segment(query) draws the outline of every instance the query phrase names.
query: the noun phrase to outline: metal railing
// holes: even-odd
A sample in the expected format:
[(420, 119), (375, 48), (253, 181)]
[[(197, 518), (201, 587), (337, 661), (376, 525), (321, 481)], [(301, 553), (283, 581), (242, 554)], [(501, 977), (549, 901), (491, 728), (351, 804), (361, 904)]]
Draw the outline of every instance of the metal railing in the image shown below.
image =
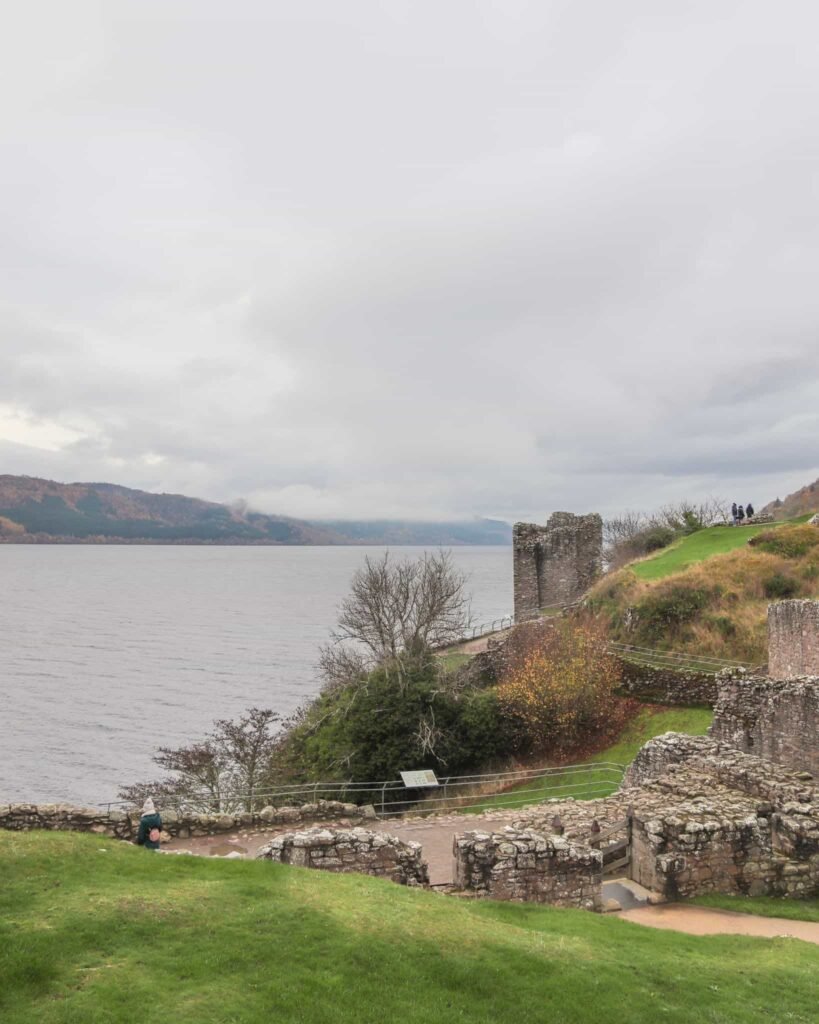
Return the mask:
[[(397, 817), (409, 812), (422, 815), (487, 808), (511, 809), (551, 799), (567, 798), (586, 799), (608, 795), (621, 784), (626, 766), (615, 762), (596, 762), (563, 766), (440, 778), (436, 787), (410, 789), (400, 780), (383, 780), (367, 782), (324, 781), (269, 787), (250, 793), (230, 793), (218, 802), (206, 791), (175, 801), (168, 799), (163, 804), (182, 813), (241, 813), (251, 803), (256, 813), (268, 804), (277, 808), (296, 807), (326, 799), (372, 806), (379, 818)], [(133, 806), (123, 801), (100, 804), (107, 808)]]
[(673, 652), (610, 641), (607, 646), (611, 652), (629, 660), (657, 667), (669, 667), (710, 672), (715, 672), (728, 668), (741, 668), (747, 670), (757, 670), (760, 666), (733, 660), (719, 658), (711, 656), (681, 652)]
[(500, 632), (511, 627), (514, 623), (514, 616), (510, 614), (504, 616), (482, 624), (472, 627), (465, 632), (461, 642), (494, 633)]

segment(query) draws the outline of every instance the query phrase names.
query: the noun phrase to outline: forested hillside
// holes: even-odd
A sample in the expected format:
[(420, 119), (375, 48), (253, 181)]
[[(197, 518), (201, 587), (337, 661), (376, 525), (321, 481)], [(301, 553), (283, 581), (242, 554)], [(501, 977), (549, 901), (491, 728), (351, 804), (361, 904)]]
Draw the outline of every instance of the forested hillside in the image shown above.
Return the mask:
[(0, 475), (0, 542), (11, 543), (196, 543), (312, 545), (343, 544), (452, 546), (462, 544), (510, 544), (512, 528), (506, 523), (481, 519), (463, 522), (357, 521), (310, 522), (294, 518), (252, 511), (243, 500), (230, 506), (176, 494), (152, 493), (107, 483), (64, 483), (26, 476)]

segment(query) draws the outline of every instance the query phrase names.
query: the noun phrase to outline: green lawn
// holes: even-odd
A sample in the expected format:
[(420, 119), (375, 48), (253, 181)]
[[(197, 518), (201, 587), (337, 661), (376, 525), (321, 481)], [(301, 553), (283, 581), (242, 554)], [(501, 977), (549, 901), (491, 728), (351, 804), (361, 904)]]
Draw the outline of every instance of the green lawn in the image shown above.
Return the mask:
[(716, 526), (701, 530), (676, 542), (655, 556), (633, 563), (630, 567), (639, 578), (647, 580), (661, 579), (683, 570), (689, 566), (698, 563), (716, 555), (727, 553), (743, 546), (754, 536), (776, 527), (788, 524), (805, 523), (810, 517), (810, 513), (796, 518), (778, 523), (747, 527)]
[(793, 939), (766, 940), (731, 936), (696, 937), (654, 930), (586, 912), (458, 899), (411, 890), (361, 876), (339, 876), (257, 862), (230, 862), (157, 855), (100, 837), (53, 833), (0, 833), (0, 1014), (3, 1024), (131, 1024), (148, 1019), (184, 1024), (362, 1024), (396, 1020), (404, 1024), (518, 1024), (522, 1021), (567, 1024), (653, 1024), (660, 1020), (683, 1024), (769, 1024), (773, 1021), (813, 1022), (819, 995), (819, 948)]
[[(652, 737), (671, 731), (704, 736), (714, 715), (710, 708), (681, 708), (657, 710), (646, 706), (629, 724), (615, 743), (597, 754), (583, 758), (584, 763), (612, 762), (624, 765), (631, 763), (640, 748)], [(567, 787), (577, 783), (581, 776), (569, 772), (552, 775), (545, 779), (525, 783), (504, 792), (487, 797), (465, 812), (478, 813), (493, 807), (521, 806), (520, 793), (526, 791), (527, 803), (535, 803), (545, 799), (570, 795), (580, 799), (607, 796), (618, 788), (620, 780), (615, 774), (601, 770), (582, 775), (582, 783), (595, 786), (593, 791), (585, 793), (567, 791)]]
[(819, 898), (803, 900), (786, 899), (773, 897), (751, 897), (714, 894), (709, 894), (693, 899), (692, 903), (703, 906), (770, 917), (775, 917), (806, 921), (819, 922)]
[(472, 655), (461, 653), (456, 651), (440, 655), (439, 660), (445, 673), (449, 674), (456, 671), (471, 660)]

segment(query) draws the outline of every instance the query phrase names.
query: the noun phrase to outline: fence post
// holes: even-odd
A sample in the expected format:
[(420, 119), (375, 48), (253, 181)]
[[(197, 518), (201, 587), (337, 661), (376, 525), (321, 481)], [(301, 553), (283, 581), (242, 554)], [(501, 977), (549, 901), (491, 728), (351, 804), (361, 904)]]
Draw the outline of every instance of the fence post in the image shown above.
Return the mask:
[(383, 816), (385, 812), (385, 793), (387, 782), (383, 782), (381, 790), (381, 815)]

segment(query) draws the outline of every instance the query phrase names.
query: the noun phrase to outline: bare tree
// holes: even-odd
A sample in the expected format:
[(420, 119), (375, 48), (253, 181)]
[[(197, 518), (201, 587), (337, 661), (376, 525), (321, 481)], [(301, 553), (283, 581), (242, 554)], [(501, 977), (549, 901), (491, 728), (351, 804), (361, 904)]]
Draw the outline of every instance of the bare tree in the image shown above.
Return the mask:
[(378, 559), (366, 558), (364, 567), (353, 576), (350, 594), (340, 606), (337, 629), (333, 633), (333, 646), (322, 653), (323, 666), (344, 668), (359, 673), (368, 666), (393, 661), (400, 663), (401, 657), (460, 640), (471, 623), (470, 599), (465, 590), (466, 576), (454, 567), (450, 552), (426, 553), (418, 559), (392, 560), (388, 552)]
[(122, 800), (138, 806), (148, 795), (174, 805), (186, 805), (206, 812), (254, 811), (260, 802), (257, 793), (268, 769), (277, 738), (273, 731), (280, 717), (271, 710), (252, 708), (237, 720), (218, 720), (209, 734), (201, 741), (185, 747), (175, 748), (160, 747), (153, 758), (154, 762), (170, 774), (162, 779), (136, 784), (122, 788), (119, 794)]
[(653, 513), (630, 511), (609, 519), (604, 523), (605, 559), (608, 569), (617, 568), (625, 563), (668, 544), (677, 538), (692, 533), (709, 526), (728, 522), (728, 503), (722, 499), (712, 496), (697, 503), (684, 500), (666, 504)]

